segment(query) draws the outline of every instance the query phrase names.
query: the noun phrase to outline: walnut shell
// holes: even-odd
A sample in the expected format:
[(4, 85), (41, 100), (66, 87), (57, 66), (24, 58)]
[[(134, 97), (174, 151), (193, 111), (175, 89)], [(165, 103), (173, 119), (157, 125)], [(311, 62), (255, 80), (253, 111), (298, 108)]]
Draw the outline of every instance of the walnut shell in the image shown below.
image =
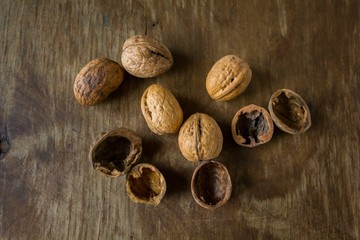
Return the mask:
[(211, 98), (218, 101), (223, 101), (232, 99), (236, 97), (245, 91), (251, 80), (252, 74), (251, 70), (248, 64), (243, 60), (239, 57), (235, 55), (227, 55), (217, 61), (213, 66), (209, 72), (206, 79), (206, 89)]
[(133, 202), (138, 203), (144, 204), (153, 205), (157, 206), (161, 201), (165, 193), (167, 188), (165, 179), (159, 170), (155, 166), (148, 164), (143, 163), (137, 165), (127, 174), (126, 189), (128, 195)]
[(231, 130), (232, 128), (232, 135), (236, 143), (242, 146), (249, 147), (254, 147), (267, 142), (271, 140), (273, 133), (273, 122), (270, 115), (267, 110), (257, 105), (251, 104), (240, 109), (235, 115), (232, 121)]
[(142, 151), (142, 142), (141, 138), (132, 131), (128, 129), (124, 128), (119, 128), (108, 132), (95, 141), (95, 143), (90, 152), (90, 159), (95, 170), (96, 170), (100, 173), (110, 177), (118, 177), (123, 175), (127, 173), (130, 169), (133, 164), (141, 157)]
[(74, 94), (79, 103), (83, 105), (88, 106), (94, 105), (104, 100), (114, 91), (118, 88), (124, 79), (124, 75), (123, 71), (118, 63), (109, 59), (105, 58), (100, 58), (91, 61), (80, 70), (75, 79), (74, 86)]
[(187, 160), (195, 162), (202, 160), (209, 160), (218, 157), (222, 149), (223, 141), (223, 136), (220, 128), (216, 122), (213, 118), (203, 113), (195, 113), (188, 118), (181, 127), (178, 138), (178, 143), (180, 150), (182, 154)]
[(195, 170), (192, 177), (191, 184), (191, 190), (193, 197), (198, 204), (206, 209), (213, 210), (221, 206), (227, 202), (231, 195), (232, 189), (232, 184), (231, 180), (230, 175), (226, 167), (222, 164), (216, 161), (207, 161), (199, 165)]
[(292, 91), (288, 89), (281, 89), (272, 94), (270, 99), (268, 108), (272, 118), (278, 128), (282, 130), (291, 134), (299, 134), (304, 132), (311, 127), (311, 118), (310, 111), (306, 103), (299, 95)]
[(126, 40), (123, 46), (123, 50), (121, 60), (123, 67), (132, 75), (141, 78), (148, 78), (157, 76), (169, 70), (173, 63), (173, 59), (171, 54), (168, 48), (163, 44), (157, 40), (151, 37), (143, 35), (136, 35)]
[(146, 89), (143, 94), (141, 100), (141, 107), (142, 113), (151, 131), (159, 135), (171, 133), (177, 133), (183, 121), (183, 112), (177, 100), (171, 92), (167, 89), (158, 84), (153, 84)]

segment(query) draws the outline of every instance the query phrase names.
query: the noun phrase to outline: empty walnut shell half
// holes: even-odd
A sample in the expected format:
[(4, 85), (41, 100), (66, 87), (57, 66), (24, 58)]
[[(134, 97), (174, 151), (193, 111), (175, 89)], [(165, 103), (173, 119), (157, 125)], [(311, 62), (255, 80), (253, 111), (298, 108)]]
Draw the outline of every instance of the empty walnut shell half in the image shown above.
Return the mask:
[(227, 55), (217, 61), (213, 66), (209, 72), (206, 79), (206, 89), (210, 97), (215, 100), (219, 101), (223, 101), (232, 99), (236, 97), (246, 90), (251, 80), (252, 72), (248, 64), (244, 60), (239, 57), (235, 55)]
[(90, 152), (90, 158), (93, 165), (94, 169), (103, 174), (110, 177), (118, 177), (123, 175), (127, 173), (130, 169), (133, 164), (141, 157), (142, 151), (142, 142), (141, 138), (132, 131), (128, 129), (124, 128), (118, 128), (107, 133), (99, 138), (95, 143)]
[(153, 205), (157, 206), (161, 201), (165, 193), (167, 188), (165, 179), (159, 170), (155, 166), (148, 164), (142, 163), (144, 164), (139, 164), (132, 168), (132, 170), (127, 174), (126, 189), (128, 195), (133, 202), (138, 203), (144, 204)]
[(197, 167), (194, 172), (192, 177), (191, 184), (191, 190), (193, 197), (198, 204), (204, 208), (212, 210), (217, 208), (221, 206), (227, 202), (231, 195), (232, 189), (232, 184), (230, 176), (228, 171), (226, 167), (222, 164), (216, 161), (211, 160), (211, 161), (204, 162)]
[(257, 105), (251, 104), (240, 109), (235, 115), (232, 121), (231, 130), (232, 128), (232, 135), (236, 143), (242, 146), (249, 147), (254, 147), (267, 142), (271, 140), (273, 133), (273, 122), (270, 115), (267, 110)]
[(292, 91), (288, 89), (280, 89), (275, 92), (271, 97), (269, 103), (269, 111), (273, 120), (278, 128), (282, 130), (291, 134), (299, 134), (305, 132), (311, 125), (311, 118), (310, 111), (306, 103), (299, 95)]
[(182, 154), (186, 159), (190, 161), (195, 162), (203, 160), (209, 160), (218, 157), (222, 149), (223, 143), (223, 137), (222, 132), (216, 121), (208, 115), (203, 113), (195, 113), (188, 118), (185, 122), (180, 129), (178, 138), (178, 142), (179, 148)]

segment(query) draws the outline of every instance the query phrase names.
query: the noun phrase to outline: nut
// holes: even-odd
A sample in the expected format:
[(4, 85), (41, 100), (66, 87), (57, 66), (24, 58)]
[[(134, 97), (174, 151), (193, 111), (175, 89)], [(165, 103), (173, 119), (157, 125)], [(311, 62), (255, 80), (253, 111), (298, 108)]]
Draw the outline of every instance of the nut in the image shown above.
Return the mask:
[(123, 128), (119, 128), (111, 131), (100, 137), (95, 143), (90, 152), (90, 159), (95, 170), (107, 176), (112, 177), (118, 177), (125, 174), (129, 171), (131, 167), (140, 157), (142, 153), (142, 142), (141, 138), (137, 136), (134, 132), (128, 129)]
[(291, 134), (299, 134), (305, 132), (311, 125), (311, 117), (309, 109), (306, 103), (299, 95), (292, 91), (288, 89), (280, 89), (275, 92), (271, 97), (269, 103), (269, 111), (273, 120), (278, 128), (282, 130)]
[(123, 67), (132, 75), (141, 78), (148, 78), (157, 76), (169, 70), (173, 63), (173, 59), (171, 54), (168, 48), (163, 44), (157, 40), (151, 37), (143, 35), (136, 35), (126, 40), (123, 46), (123, 50), (121, 60)]
[(254, 147), (267, 142), (271, 140), (273, 133), (273, 123), (270, 115), (267, 110), (257, 105), (252, 104), (247, 106), (240, 109), (235, 115), (232, 121), (232, 126), (231, 124), (232, 131), (232, 135), (236, 143), (242, 146), (249, 147)]
[(85, 65), (78, 74), (75, 79), (74, 86), (74, 94), (79, 103), (83, 105), (88, 106), (97, 104), (105, 99), (114, 91), (119, 87), (122, 82), (124, 77), (124, 73), (119, 64), (109, 59), (105, 58), (100, 58), (92, 61)]
[(169, 133), (177, 133), (183, 121), (183, 113), (181, 108), (178, 102), (172, 93), (167, 89), (158, 84), (153, 84), (146, 89), (143, 94), (141, 100), (141, 109), (144, 117), (150, 130), (155, 133), (161, 135)]
[(196, 168), (193, 174), (191, 182), (191, 190), (193, 197), (198, 204), (206, 209), (213, 210), (221, 206), (227, 202), (231, 195), (232, 189), (232, 184), (231, 180), (230, 175), (226, 167), (222, 164), (216, 161), (208, 161), (201, 164)]
[(218, 101), (223, 101), (232, 99), (236, 97), (245, 91), (251, 80), (252, 74), (251, 70), (248, 64), (243, 60), (239, 57), (235, 55), (227, 55), (216, 62), (211, 69), (208, 74), (206, 80), (206, 89), (211, 98)]
[(223, 136), (220, 128), (216, 122), (213, 118), (203, 113), (195, 113), (188, 118), (183, 125), (180, 130), (178, 138), (178, 143), (180, 150), (182, 154), (187, 160), (195, 162), (202, 160), (209, 160), (218, 157), (222, 149), (223, 141)]
[(144, 204), (153, 205), (157, 206), (165, 194), (166, 190), (166, 183), (165, 179), (159, 170), (155, 166), (148, 164), (143, 163), (137, 165), (128, 173), (127, 177), (126, 186), (126, 190), (128, 195), (133, 202), (138, 203)]

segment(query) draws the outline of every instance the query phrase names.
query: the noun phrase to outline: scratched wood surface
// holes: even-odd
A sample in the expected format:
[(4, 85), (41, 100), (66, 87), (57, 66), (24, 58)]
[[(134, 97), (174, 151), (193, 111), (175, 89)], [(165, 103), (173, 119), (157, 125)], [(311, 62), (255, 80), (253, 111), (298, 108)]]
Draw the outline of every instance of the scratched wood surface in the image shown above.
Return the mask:
[[(89, 1), (1, 0), (0, 5), (0, 136), (1, 141), (0, 170), (0, 239), (360, 239), (360, 158), (359, 153), (360, 107), (360, 5), (358, 1), (282, 1), (177, 1), (173, 0), (155, 1)], [(178, 149), (176, 135), (158, 136), (149, 131), (141, 114), (140, 99), (145, 88), (153, 83), (159, 83), (171, 90), (178, 99), (186, 117), (195, 112), (203, 112), (213, 116), (218, 122), (224, 134), (224, 148), (218, 159), (228, 167), (233, 183), (232, 196), (227, 204), (212, 213), (198, 206), (192, 198), (190, 190), (190, 179), (196, 165), (185, 160)], [(81, 67), (92, 59), (105, 56), (120, 62), (122, 43), (130, 36), (145, 33), (159, 39), (169, 47), (174, 56), (174, 66), (170, 71), (156, 78), (145, 80), (126, 75), (125, 81), (109, 99), (95, 107), (82, 107), (75, 100), (72, 90), (74, 78)], [(168, 191), (159, 207), (137, 205), (131, 202), (125, 193), (124, 178), (110, 179), (96, 173), (92, 168), (87, 158), (90, 146), (97, 136), (116, 127), (124, 127), (134, 130), (143, 138), (144, 154), (140, 161), (152, 163), (162, 171), (168, 183)], [(314, 125), (304, 134), (295, 136), (276, 130), (273, 138), (269, 143), (253, 149), (243, 148), (235, 144), (231, 137), (230, 124), (233, 116), (240, 107), (253, 103), (266, 107), (271, 94), (283, 86), (296, 91), (309, 103)], [(237, 54), (249, 62), (253, 72), (253, 79), (246, 92), (234, 100), (227, 102), (213, 102), (205, 91), (205, 78), (214, 61), (227, 54)]]

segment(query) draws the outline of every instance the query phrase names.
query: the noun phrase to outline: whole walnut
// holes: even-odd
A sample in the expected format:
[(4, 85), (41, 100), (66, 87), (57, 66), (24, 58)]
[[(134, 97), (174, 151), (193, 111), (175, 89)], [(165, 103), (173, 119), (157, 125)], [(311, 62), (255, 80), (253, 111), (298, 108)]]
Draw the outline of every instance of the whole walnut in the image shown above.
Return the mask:
[(148, 78), (157, 76), (169, 70), (173, 63), (173, 59), (171, 54), (168, 48), (163, 44), (157, 40), (151, 37), (143, 35), (136, 35), (126, 40), (123, 46), (123, 50), (121, 60), (123, 66), (127, 72), (134, 76), (142, 78)]
[(75, 79), (74, 88), (73, 88), (75, 97), (80, 104), (87, 106), (95, 105), (104, 100), (114, 91), (119, 87), (123, 80), (124, 76), (123, 71), (118, 63), (109, 59), (105, 58), (100, 58), (91, 61), (80, 70)]
[(177, 133), (183, 121), (183, 112), (177, 100), (171, 92), (167, 89), (158, 84), (153, 84), (146, 89), (143, 94), (141, 100), (141, 109), (144, 117), (150, 130), (156, 134), (161, 135), (169, 133)]
[(249, 66), (244, 60), (239, 57), (235, 55), (227, 55), (216, 62), (211, 69), (208, 74), (206, 80), (206, 88), (208, 93), (212, 99), (219, 101), (223, 101), (232, 99), (236, 97), (245, 91), (251, 80), (252, 74), (251, 70)]
[(222, 149), (223, 141), (223, 136), (220, 128), (214, 119), (206, 114), (202, 113), (195, 113), (188, 118), (181, 127), (178, 138), (178, 143), (180, 150), (182, 154), (187, 160), (195, 162), (202, 160), (209, 160), (218, 157)]

